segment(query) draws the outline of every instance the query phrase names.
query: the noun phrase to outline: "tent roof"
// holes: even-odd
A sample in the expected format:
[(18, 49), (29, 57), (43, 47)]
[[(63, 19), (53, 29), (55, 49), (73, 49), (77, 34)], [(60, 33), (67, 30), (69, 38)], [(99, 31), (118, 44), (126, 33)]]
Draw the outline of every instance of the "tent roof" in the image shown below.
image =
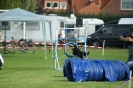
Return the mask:
[(14, 8), (16, 9), (12, 9), (12, 10), (0, 13), (0, 21), (25, 21), (23, 22), (30, 21), (49, 21), (51, 20), (43, 16), (39, 15), (33, 13), (19, 8)]

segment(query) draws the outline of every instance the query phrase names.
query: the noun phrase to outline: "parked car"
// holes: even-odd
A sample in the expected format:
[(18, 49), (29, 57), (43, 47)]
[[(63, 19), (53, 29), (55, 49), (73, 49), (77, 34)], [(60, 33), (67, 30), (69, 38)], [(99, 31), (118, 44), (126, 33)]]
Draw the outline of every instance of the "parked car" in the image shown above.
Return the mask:
[(124, 46), (127, 44), (124, 42), (119, 40), (119, 36), (121, 35), (125, 35), (125, 36), (130, 34), (130, 29), (133, 28), (133, 18), (127, 19), (129, 18), (123, 18), (125, 19), (120, 19), (118, 22), (118, 24), (107, 24), (103, 26), (105, 27), (101, 27), (99, 30), (92, 34), (87, 36), (87, 45), (96, 46), (102, 46), (103, 44), (104, 39), (105, 41), (105, 46)]

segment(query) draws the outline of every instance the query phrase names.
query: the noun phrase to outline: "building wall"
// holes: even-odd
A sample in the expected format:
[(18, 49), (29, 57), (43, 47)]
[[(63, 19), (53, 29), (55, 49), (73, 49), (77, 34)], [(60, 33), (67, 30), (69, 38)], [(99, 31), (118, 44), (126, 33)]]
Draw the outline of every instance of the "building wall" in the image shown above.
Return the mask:
[(43, 7), (43, 6), (44, 2), (43, 4), (44, 0), (38, 0), (38, 5), (39, 7)]
[(129, 13), (133, 13), (133, 10), (121, 10), (121, 0), (112, 0), (112, 2), (110, 2), (110, 4), (100, 12), (105, 13), (111, 13), (120, 14), (124, 14), (128, 13), (129, 15)]
[[(44, 6), (42, 7), (43, 11), (47, 12), (52, 11), (59, 12), (57, 11), (62, 11), (62, 9), (60, 9), (60, 2), (66, 2), (67, 4), (67, 8), (65, 9), (63, 9), (63, 11), (67, 10), (68, 6), (68, 0), (44, 0), (44, 4), (43, 2)], [(58, 2), (58, 8), (46, 8), (46, 2)]]

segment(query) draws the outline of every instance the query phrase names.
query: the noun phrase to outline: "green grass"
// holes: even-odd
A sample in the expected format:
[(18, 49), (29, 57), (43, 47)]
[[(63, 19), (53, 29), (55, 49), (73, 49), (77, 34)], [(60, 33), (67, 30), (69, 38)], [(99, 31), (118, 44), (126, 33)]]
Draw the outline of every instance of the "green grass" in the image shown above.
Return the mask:
[[(125, 81), (109, 82), (102, 82), (90, 81), (78, 83), (79, 82), (68, 82), (66, 78), (65, 76), (64, 78), (62, 71), (51, 69), (51, 67), (54, 68), (53, 60), (52, 58), (52, 54), (47, 52), (47, 60), (45, 60), (44, 51), (45, 50), (35, 50), (37, 51), (33, 54), (26, 53), (26, 54), (19, 52), (15, 52), (15, 54), (2, 54), (3, 57), (5, 62), (2, 70), (0, 70), (0, 88), (116, 88), (124, 82)], [(102, 49), (89, 49), (90, 52), (89, 59), (93, 59), (114, 60), (120, 60), (125, 62), (128, 58), (128, 50), (126, 49), (105, 49), (105, 52), (103, 57), (102, 54)], [(60, 65), (61, 68), (64, 61), (67, 57), (66, 57), (59, 59)], [(59, 50), (58, 55), (60, 57), (64, 56), (63, 50)], [(70, 49), (66, 52), (71, 53)]]

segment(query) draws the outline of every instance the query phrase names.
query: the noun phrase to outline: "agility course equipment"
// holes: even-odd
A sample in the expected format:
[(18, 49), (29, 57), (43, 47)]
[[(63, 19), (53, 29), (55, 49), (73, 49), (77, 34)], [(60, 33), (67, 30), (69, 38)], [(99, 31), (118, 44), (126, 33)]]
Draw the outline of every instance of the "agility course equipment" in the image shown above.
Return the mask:
[(73, 42), (68, 42), (65, 46), (64, 52), (66, 56), (72, 58), (70, 57), (74, 57), (74, 55), (69, 55), (66, 51), (67, 49), (66, 48), (69, 44), (73, 44), (77, 45), (77, 43)]
[[(104, 47), (92, 46), (86, 45), (86, 48), (91, 48), (100, 49)], [(53, 46), (51, 45), (56, 46), (56, 44), (54, 43), (52, 43), (46, 42), (46, 46)], [(44, 43), (42, 42), (37, 42), (39, 43), (32, 42), (32, 44), (39, 45), (44, 45)], [(57, 44), (59, 46), (65, 46), (67, 44)], [(83, 45), (79, 45), (77, 46), (84, 47), (84, 45)], [(66, 39), (67, 39), (67, 38), (66, 37)], [(103, 44), (104, 44), (104, 43), (103, 42)]]
[[(65, 55), (68, 57), (73, 57), (73, 55), (68, 55), (66, 51), (66, 46), (69, 46), (70, 43), (67, 43), (63, 41), (65, 43), (63, 44), (58, 44), (59, 41), (57, 40), (63, 40), (61, 39), (65, 40), (69, 40), (72, 38), (68, 37), (70, 38), (58, 38), (58, 32), (59, 34), (58, 30), (62, 29), (66, 30), (71, 29), (76, 30), (74, 29), (78, 30), (82, 30), (81, 34), (82, 33), (83, 34), (79, 39), (79, 34), (77, 38), (76, 36), (73, 40), (74, 40), (74, 39), (79, 41), (82, 40), (83, 40), (84, 44), (85, 45), (79, 45), (77, 46), (82, 46), (83, 47), (83, 51), (87, 52), (86, 51), (87, 46), (89, 49), (90, 48), (101, 48), (103, 47), (92, 46), (88, 46), (86, 44), (87, 33), (91, 32), (89, 31), (88, 30), (89, 26), (88, 28), (89, 24), (91, 25), (95, 25), (98, 23), (89, 23), (89, 21), (88, 20), (84, 20), (83, 23), (84, 21), (84, 25), (82, 25), (82, 19), (81, 18), (79, 23), (77, 18), (76, 21), (76, 27), (72, 28), (67, 27), (66, 24), (68, 24), (65, 20), (64, 23), (64, 28), (57, 27), (56, 30), (55, 46), (54, 59), (54, 69), (59, 70), (60, 70), (60, 67), (58, 59), (59, 59), (58, 54), (58, 46), (63, 45), (61, 46), (65, 46), (65, 50), (63, 51), (65, 51)], [(104, 51), (103, 54), (101, 55), (104, 55)], [(92, 19), (91, 21), (93, 21)], [(56, 66), (57, 65), (59, 66)]]
[(130, 70), (127, 65), (127, 64), (121, 61), (111, 60), (90, 60), (86, 59), (82, 60), (80, 58), (78, 59), (73, 58), (69, 58), (64, 61), (63, 70), (63, 75), (68, 78), (66, 79), (69, 81), (81, 82), (81, 81), (85, 82), (86, 81), (105, 81), (114, 82), (120, 80), (129, 80), (130, 78)]
[[(65, 46), (65, 48), (64, 48), (64, 52), (66, 56), (71, 58), (74, 57), (72, 54), (70, 55), (67, 53), (67, 46), (70, 46), (70, 44), (76, 44), (77, 45), (77, 43), (74, 42), (69, 42), (65, 44), (55, 44), (56, 47), (55, 47), (55, 56), (54, 56), (54, 60), (55, 60), (55, 69), (57, 69), (60, 70), (59, 62), (58, 61), (59, 58), (58, 58), (57, 51), (58, 51), (58, 46)], [(97, 47), (97, 46), (86, 46), (86, 45), (78, 45), (78, 46), (80, 46), (80, 47), (84, 47), (86, 53), (86, 48), (88, 47), (88, 48), (96, 48), (96, 49), (102, 48), (102, 47)], [(104, 47), (102, 52), (102, 57), (104, 55)], [(58, 64), (58, 68), (57, 68), (56, 63)], [(64, 56), (63, 56), (64, 57)], [(58, 68), (59, 68), (59, 69)]]
[[(55, 47), (54, 60), (54, 69), (56, 70), (60, 70), (60, 67), (58, 59), (59, 59), (57, 54), (58, 50), (58, 39), (62, 39), (66, 40), (68, 38), (58, 38), (58, 30), (61, 28), (56, 28), (56, 36)], [(85, 28), (64, 28), (65, 30), (68, 29), (78, 29), (76, 30), (80, 29), (84, 29), (85, 31), (85, 37), (84, 38), (80, 38), (80, 39), (84, 39), (84, 50), (86, 53), (86, 37), (87, 29)], [(64, 42), (65, 43), (65, 47), (69, 45), (70, 43), (73, 44), (77, 44), (73, 42), (66, 43)], [(73, 56), (68, 55), (66, 52), (66, 47), (65, 50), (65, 55), (69, 57), (69, 56), (71, 57)], [(58, 68), (57, 66), (58, 64)]]

